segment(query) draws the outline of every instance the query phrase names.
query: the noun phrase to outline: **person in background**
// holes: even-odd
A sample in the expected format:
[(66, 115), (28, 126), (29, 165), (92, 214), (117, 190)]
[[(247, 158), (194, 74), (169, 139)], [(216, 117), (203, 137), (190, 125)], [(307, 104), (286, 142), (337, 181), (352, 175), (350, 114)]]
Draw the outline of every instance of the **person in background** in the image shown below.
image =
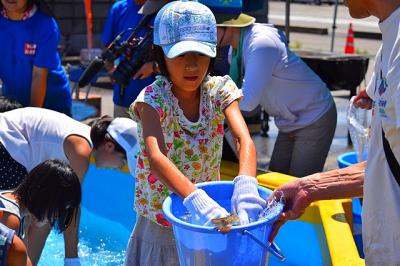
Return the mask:
[[(138, 151), (137, 138), (138, 140), (137, 131), (137, 123), (129, 118), (117, 117), (119, 118), (112, 118), (106, 115), (95, 120), (91, 127), (91, 139), (93, 143), (93, 148), (99, 150), (102, 146), (113, 153), (118, 152), (124, 155), (124, 159), (128, 166), (131, 175), (135, 176), (136, 163)], [(101, 154), (98, 155), (96, 160), (102, 161)], [(107, 161), (107, 158), (103, 159)]]
[[(32, 231), (39, 230), (42, 225), (49, 224), (56, 229), (60, 233), (66, 230), (78, 211), (81, 200), (81, 188), (79, 180), (77, 176), (70, 166), (65, 162), (58, 160), (47, 160), (37, 166), (29, 172), (20, 184), (15, 190), (6, 190), (0, 192), (0, 231), (6, 233), (5, 236), (9, 239), (16, 233), (14, 237), (16, 241), (13, 245), (19, 245), (19, 260), (20, 264), (7, 263), (7, 265), (31, 265), (30, 261), (23, 252), (24, 248), (30, 253)], [(19, 241), (21, 237), (27, 246), (21, 246)], [(6, 257), (6, 254), (0, 252), (0, 258)], [(31, 221), (34, 221), (35, 226), (30, 226)], [(0, 239), (4, 235), (0, 233)], [(13, 261), (17, 257), (13, 256)], [(9, 229), (7, 231), (6, 225)]]
[(58, 53), (57, 47), (60, 37), (60, 33), (56, 21), (50, 16), (44, 13), (41, 9), (41, 0), (18, 0), (12, 1), (0, 0), (0, 41), (1, 45), (0, 54), (0, 78), (2, 81), (2, 95), (14, 97), (17, 100), (24, 106), (41, 107), (58, 111), (71, 116), (71, 90)]
[(188, 1), (175, 1), (167, 4), (158, 12), (154, 24), (154, 52), (161, 74), (154, 83), (143, 89), (130, 108), (131, 116), (138, 124), (138, 132), (140, 151), (137, 162), (135, 186), (135, 207), (138, 215), (138, 219), (129, 241), (124, 265), (179, 265), (175, 242), (171, 225), (164, 217), (162, 211), (162, 202), (173, 191), (183, 199), (183, 203), (193, 216), (199, 218), (198, 223), (202, 225), (209, 224), (213, 218), (224, 217), (228, 215), (227, 211), (194, 184), (199, 182), (219, 180), (222, 148), (222, 140), (224, 133), (223, 125), (225, 118), (237, 143), (240, 161), (238, 175), (234, 180), (234, 190), (232, 198), (232, 210), (239, 216), (241, 225), (256, 220), (265, 203), (258, 194), (257, 188), (255, 147), (239, 109), (240, 91), (229, 77), (212, 77), (208, 75), (213, 59), (216, 55), (216, 46), (217, 40), (215, 19), (211, 11), (200, 3)]
[[(113, 41), (118, 34), (129, 28), (135, 28), (136, 26), (143, 17), (138, 12), (143, 1), (133, 0), (122, 0), (114, 3), (109, 12), (104, 28), (102, 36), (102, 41), (106, 47)], [(128, 107), (136, 98), (142, 88), (152, 83), (154, 79), (152, 75), (153, 71), (152, 67), (150, 67), (148, 73), (141, 73), (134, 76), (135, 73), (132, 73), (132, 78), (127, 87), (123, 88), (116, 82), (114, 84), (113, 100), (114, 104), (114, 117), (128, 117)], [(111, 76), (115, 68), (114, 62), (106, 61), (106, 66)], [(146, 29), (142, 29), (138, 37), (142, 37), (145, 35)], [(132, 31), (128, 31), (123, 36), (124, 39), (131, 35)]]
[(230, 6), (235, 4), (234, 1), (222, 7), (216, 2), (204, 1), (207, 6), (213, 10), (217, 21), (218, 33), (218, 47), (229, 46), (233, 49), (229, 74), (236, 83), (241, 85), (244, 96), (240, 104), (240, 110), (249, 112), (253, 110), (259, 105), (271, 116), (272, 116), (279, 131), (269, 165), (269, 170), (301, 177), (323, 170), (324, 165), (335, 132), (337, 116), (335, 103), (329, 90), (321, 80), (300, 58), (289, 49), (284, 35), (272, 25), (255, 23), (255, 18), (242, 13), (228, 13)]
[(363, 246), (366, 265), (400, 265), (400, 233), (399, 229), (400, 221), (400, 97), (400, 64), (399, 60), (400, 54), (400, 0), (345, 0), (344, 4), (349, 8), (350, 15), (354, 18), (364, 18), (373, 16), (379, 19), (379, 27), (382, 33), (382, 44), (376, 58), (373, 74), (366, 90), (359, 92), (353, 103), (360, 108), (373, 108), (373, 113), (370, 135), (368, 157), (366, 161), (342, 169), (319, 173), (291, 182), (277, 188), (272, 197), (282, 192), (286, 200), (286, 204), (284, 212), (279, 220), (274, 226), (273, 238), (282, 224), (289, 219), (297, 219), (312, 201), (363, 196), (362, 227)]
[[(91, 136), (99, 135), (97, 127), (92, 128), (65, 115), (54, 111), (40, 108), (27, 107), (10, 111), (0, 114), (0, 162), (0, 190), (16, 188), (22, 181), (25, 175), (37, 165), (48, 159), (60, 159), (69, 163), (81, 182), (89, 167), (90, 157), (94, 157), (97, 167), (106, 168), (121, 168), (126, 162), (126, 154), (122, 148), (118, 150), (113, 138), (96, 138), (96, 145), (92, 145)], [(80, 265), (78, 254), (78, 238), (79, 216), (64, 233), (65, 243), (65, 265)], [(51, 226), (47, 225), (32, 232), (31, 245), (29, 250), (32, 263), (36, 266)], [(119, 127), (117, 132), (122, 132), (123, 128)]]

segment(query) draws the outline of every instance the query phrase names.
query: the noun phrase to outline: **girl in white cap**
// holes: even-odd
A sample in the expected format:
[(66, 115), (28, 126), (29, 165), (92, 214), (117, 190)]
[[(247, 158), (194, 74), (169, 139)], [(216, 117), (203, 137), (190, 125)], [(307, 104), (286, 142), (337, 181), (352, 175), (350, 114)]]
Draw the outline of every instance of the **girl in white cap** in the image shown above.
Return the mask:
[(215, 18), (210, 10), (202, 4), (195, 2), (174, 1), (164, 6), (157, 14), (154, 25), (154, 35), (155, 53), (161, 74), (153, 84), (144, 88), (130, 108), (131, 115), (138, 123), (138, 134), (141, 152), (139, 154), (136, 170), (135, 207), (139, 217), (129, 242), (125, 265), (179, 265), (171, 224), (164, 217), (162, 211), (162, 203), (171, 192), (175, 192), (184, 199), (183, 203), (193, 216), (198, 216), (200, 225), (210, 225), (211, 219), (228, 216), (228, 212), (207, 195), (203, 190), (196, 188), (195, 183), (207, 181), (219, 180), (223, 137), (224, 133), (223, 124), (225, 118), (236, 140), (240, 160), (238, 175), (235, 179), (235, 185), (232, 201), (232, 210), (239, 215), (241, 224), (245, 224), (257, 219), (265, 201), (260, 198), (257, 191), (256, 168), (256, 154), (255, 147), (239, 109), (239, 101), (242, 96), (241, 92), (229, 77), (212, 77), (208, 75), (210, 67), (215, 56), (217, 39)]

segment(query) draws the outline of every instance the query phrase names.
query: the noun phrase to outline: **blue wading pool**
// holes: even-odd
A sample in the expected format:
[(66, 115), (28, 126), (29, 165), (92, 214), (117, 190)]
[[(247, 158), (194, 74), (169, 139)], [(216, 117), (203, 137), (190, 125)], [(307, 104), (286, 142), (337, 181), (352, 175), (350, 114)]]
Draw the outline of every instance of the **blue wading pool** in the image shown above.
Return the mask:
[[(129, 174), (113, 170), (96, 169), (92, 164), (84, 180), (83, 189), (83, 198), (80, 231), (79, 255), (83, 266), (108, 265), (122, 265), (129, 237), (135, 222), (136, 216), (133, 210), (134, 178)], [(280, 231), (275, 241), (286, 257), (286, 261), (282, 262), (273, 256), (269, 256), (269, 265), (332, 265), (331, 254), (335, 254), (328, 247), (324, 229), (318, 214), (312, 215), (317, 217), (316, 221), (299, 220), (287, 222)], [(44, 266), (52, 266), (63, 265), (64, 251), (63, 236), (52, 232), (47, 241), (39, 265)]]

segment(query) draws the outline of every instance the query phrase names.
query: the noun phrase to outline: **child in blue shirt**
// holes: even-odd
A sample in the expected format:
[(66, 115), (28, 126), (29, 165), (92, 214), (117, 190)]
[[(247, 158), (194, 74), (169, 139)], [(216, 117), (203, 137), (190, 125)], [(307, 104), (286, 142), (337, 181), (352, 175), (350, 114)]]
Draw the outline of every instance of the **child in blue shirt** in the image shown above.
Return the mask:
[(0, 1), (0, 42), (2, 46), (0, 50), (0, 78), (2, 81), (2, 95), (15, 97), (19, 102), (25, 106), (42, 107), (62, 112), (70, 116), (71, 110), (71, 92), (68, 80), (62, 67), (60, 58), (57, 50), (60, 34), (56, 21), (51, 17), (42, 12), (32, 0), (19, 0), (13, 3), (6, 1)]

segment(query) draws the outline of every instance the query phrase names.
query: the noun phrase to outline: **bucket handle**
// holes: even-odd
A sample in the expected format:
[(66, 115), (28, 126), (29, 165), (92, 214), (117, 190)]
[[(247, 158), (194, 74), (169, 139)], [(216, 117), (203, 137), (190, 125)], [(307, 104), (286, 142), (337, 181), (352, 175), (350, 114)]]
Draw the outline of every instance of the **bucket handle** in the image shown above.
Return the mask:
[(256, 236), (249, 231), (244, 229), (243, 234), (246, 234), (261, 246), (268, 251), (274, 255), (281, 261), (285, 261), (286, 258), (282, 252), (279, 248), (275, 243), (276, 242), (268, 242), (267, 244), (258, 239)]

